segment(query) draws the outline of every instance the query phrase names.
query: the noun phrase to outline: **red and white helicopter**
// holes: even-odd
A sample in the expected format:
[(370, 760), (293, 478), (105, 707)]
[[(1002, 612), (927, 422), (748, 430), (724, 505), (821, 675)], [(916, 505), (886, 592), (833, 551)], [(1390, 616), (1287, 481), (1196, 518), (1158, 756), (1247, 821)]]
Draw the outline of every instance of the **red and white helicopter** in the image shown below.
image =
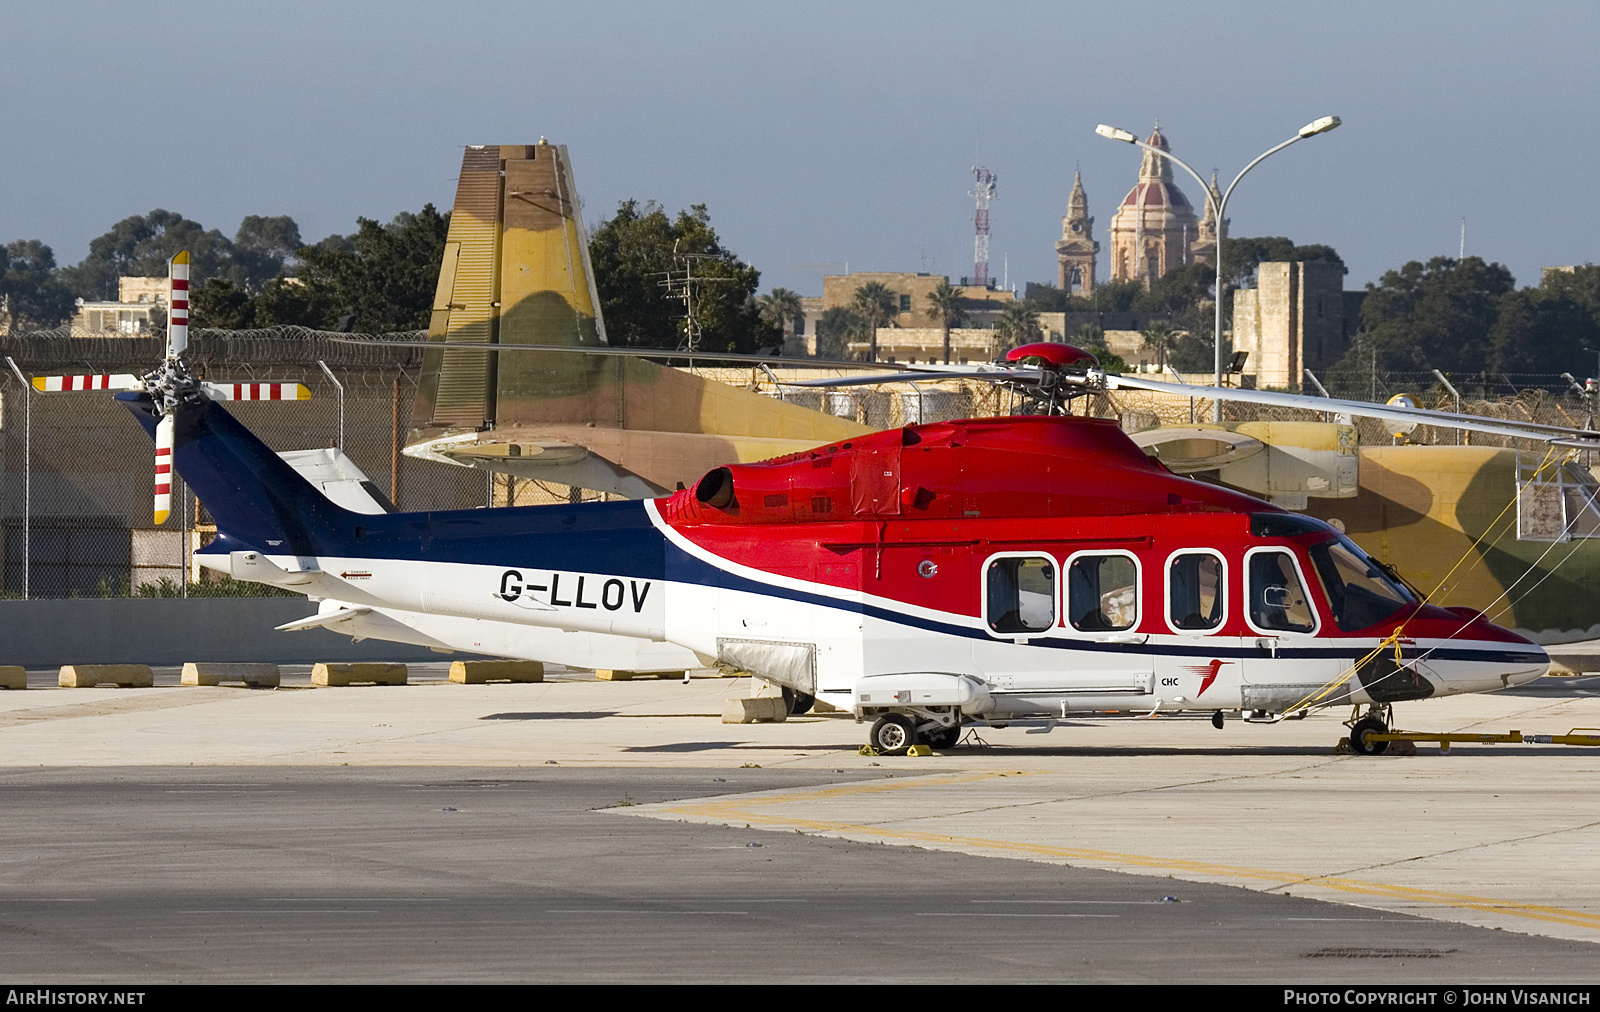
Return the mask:
[[(424, 513), (356, 513), (334, 504), (220, 406), (234, 388), (194, 382), (176, 340), (164, 366), (118, 396), (160, 443), (170, 437), (174, 464), (217, 522), (218, 538), (197, 555), (211, 569), (325, 598), (323, 608), (603, 637), (654, 645), (748, 672), (871, 721), (870, 743), (883, 753), (956, 745), (964, 727), (1032, 723), (1046, 728), (1075, 713), (1145, 715), (1200, 711), (1267, 721), (1336, 705), (1353, 706), (1351, 741), (1358, 752), (1381, 752), (1393, 702), (1504, 688), (1536, 679), (1548, 669), (1545, 650), (1469, 610), (1431, 606), (1331, 526), (1240, 493), (1170, 473), (1107, 420), (1059, 413), (1075, 394), (1134, 385), (1210, 398), (1216, 390), (1069, 370), (1093, 359), (1062, 344), (1017, 349), (1004, 378), (1039, 392), (1041, 414), (906, 426), (760, 463), (718, 466), (691, 487), (658, 499)], [(1593, 448), (1600, 432), (1544, 428), (1379, 405), (1305, 398), (1319, 409), (1408, 418)]]

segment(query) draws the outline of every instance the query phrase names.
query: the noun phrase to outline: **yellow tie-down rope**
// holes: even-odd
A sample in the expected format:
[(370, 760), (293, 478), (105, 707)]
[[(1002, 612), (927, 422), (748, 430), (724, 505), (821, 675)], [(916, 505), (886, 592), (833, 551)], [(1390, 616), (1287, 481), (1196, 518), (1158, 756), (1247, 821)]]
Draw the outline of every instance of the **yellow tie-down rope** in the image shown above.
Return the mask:
[[(1387, 637), (1361, 658), (1346, 668), (1337, 676), (1283, 711), (1278, 720), (1286, 719), (1289, 715), (1304, 709), (1308, 712), (1315, 708), (1337, 704), (1321, 702), (1329, 695), (1346, 684), (1360, 669), (1380, 655), (1386, 647), (1393, 645), (1396, 673), (1403, 667), (1401, 640), (1412, 617), (1405, 620)], [(1476, 556), (1472, 569), (1482, 561), (1482, 552), (1476, 551), (1518, 502), (1518, 495), (1514, 496), (1484, 531), (1468, 548), (1435, 587), (1435, 594), (1445, 587), (1454, 573), (1469, 557)], [(1548, 447), (1545, 456), (1535, 470), (1535, 479), (1544, 471), (1556, 449), (1553, 445)], [(1509, 527), (1496, 536), (1490, 547), (1498, 544), (1510, 531)], [(1509, 588), (1501, 593), (1501, 598), (1509, 596)], [(1498, 598), (1490, 606), (1500, 603)], [(1430, 594), (1423, 597), (1425, 603)]]

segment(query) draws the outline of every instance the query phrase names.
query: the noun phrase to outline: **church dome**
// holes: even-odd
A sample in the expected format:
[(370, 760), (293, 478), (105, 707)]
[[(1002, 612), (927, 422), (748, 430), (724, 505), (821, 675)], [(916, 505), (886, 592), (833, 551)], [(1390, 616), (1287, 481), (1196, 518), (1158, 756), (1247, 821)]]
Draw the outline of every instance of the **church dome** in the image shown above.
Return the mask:
[(1112, 280), (1159, 277), (1179, 266), (1192, 262), (1195, 243), (1201, 239), (1200, 222), (1191, 203), (1174, 182), (1174, 162), (1157, 154), (1171, 149), (1158, 125), (1148, 136), (1136, 184), (1127, 192), (1111, 222)]
[(1172, 208), (1189, 209), (1191, 205), (1181, 191), (1170, 182), (1141, 182), (1131, 189), (1121, 203), (1122, 207)]

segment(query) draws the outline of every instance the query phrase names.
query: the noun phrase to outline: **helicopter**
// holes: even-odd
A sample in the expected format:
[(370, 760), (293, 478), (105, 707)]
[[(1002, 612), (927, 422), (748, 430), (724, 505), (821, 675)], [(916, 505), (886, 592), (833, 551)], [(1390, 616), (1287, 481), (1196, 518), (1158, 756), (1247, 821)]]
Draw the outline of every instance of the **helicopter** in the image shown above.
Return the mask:
[[(421, 513), (361, 513), (338, 506), (225, 410), (231, 387), (194, 381), (175, 339), (163, 364), (134, 384), (40, 377), (43, 388), (122, 387), (115, 395), (135, 416), (176, 468), (216, 521), (219, 535), (196, 556), (209, 569), (374, 611), (425, 615), (663, 644), (708, 664), (737, 668), (870, 721), (868, 744), (882, 754), (955, 746), (966, 728), (1031, 724), (1048, 728), (1075, 714), (1159, 715), (1195, 712), (1269, 722), (1333, 706), (1351, 706), (1351, 747), (1367, 755), (1383, 751), (1394, 703), (1513, 686), (1546, 673), (1545, 650), (1471, 609), (1434, 606), (1330, 525), (1242, 493), (1172, 473), (1108, 420), (1061, 412), (907, 425), (757, 462), (717, 465), (691, 486), (657, 498)], [(1014, 373), (1057, 371), (1046, 406), (1126, 379), (1064, 370), (1088, 354), (1060, 345), (1014, 352)], [(1452, 417), (1400, 407), (1339, 402), (1343, 411), (1391, 413), (1590, 448), (1600, 433)]]

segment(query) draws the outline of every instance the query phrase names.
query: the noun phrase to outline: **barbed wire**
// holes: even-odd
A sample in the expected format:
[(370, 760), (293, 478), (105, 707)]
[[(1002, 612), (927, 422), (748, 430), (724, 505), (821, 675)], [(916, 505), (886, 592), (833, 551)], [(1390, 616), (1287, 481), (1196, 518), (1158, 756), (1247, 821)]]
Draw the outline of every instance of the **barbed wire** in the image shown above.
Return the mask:
[[(115, 400), (90, 394), (38, 395), (5, 368), (0, 380), (0, 594), (19, 592), (26, 560), (31, 559), (30, 596), (92, 596), (102, 581), (132, 587), (184, 574), (207, 518), (181, 484), (174, 501), (184, 505), (161, 529), (151, 525), (151, 443)], [(425, 349), (384, 343), (422, 340), (425, 333), (343, 334), (291, 326), (237, 331), (193, 329), (188, 360), (204, 378), (234, 382), (298, 381), (312, 390), (313, 400), (293, 404), (241, 402), (228, 407), (275, 451), (327, 446), (344, 430), (344, 453), (403, 510), (431, 510), (569, 501), (570, 490), (554, 483), (504, 477), (402, 455)], [(690, 371), (814, 410), (852, 419), (871, 428), (1010, 414), (1022, 406), (1017, 391), (969, 380), (919, 381), (916, 388), (796, 389), (761, 369), (700, 366)], [(66, 373), (145, 372), (162, 359), (166, 344), (161, 336), (86, 336), (61, 329), (0, 336), (0, 356), (13, 357), (24, 376)], [(1468, 414), (1573, 427), (1590, 424), (1590, 405), (1565, 382), (1546, 374), (1501, 376), (1504, 396), (1466, 396), (1458, 408)], [(1212, 401), (1129, 390), (1090, 399), (1093, 414), (1119, 418), (1128, 431), (1212, 418)], [(1378, 373), (1380, 400), (1403, 388), (1424, 408), (1456, 410), (1455, 400), (1430, 373)], [(1223, 422), (1335, 420), (1334, 412), (1234, 404), (1223, 406)], [(1384, 445), (1395, 440), (1381, 421), (1353, 418), (1363, 444)], [(1404, 438), (1412, 442), (1446, 444), (1463, 440), (1454, 430), (1422, 425)], [(1522, 441), (1474, 434), (1469, 441), (1478, 446), (1519, 446)], [(325, 362), (344, 391), (342, 420), (338, 390), (318, 364)]]

